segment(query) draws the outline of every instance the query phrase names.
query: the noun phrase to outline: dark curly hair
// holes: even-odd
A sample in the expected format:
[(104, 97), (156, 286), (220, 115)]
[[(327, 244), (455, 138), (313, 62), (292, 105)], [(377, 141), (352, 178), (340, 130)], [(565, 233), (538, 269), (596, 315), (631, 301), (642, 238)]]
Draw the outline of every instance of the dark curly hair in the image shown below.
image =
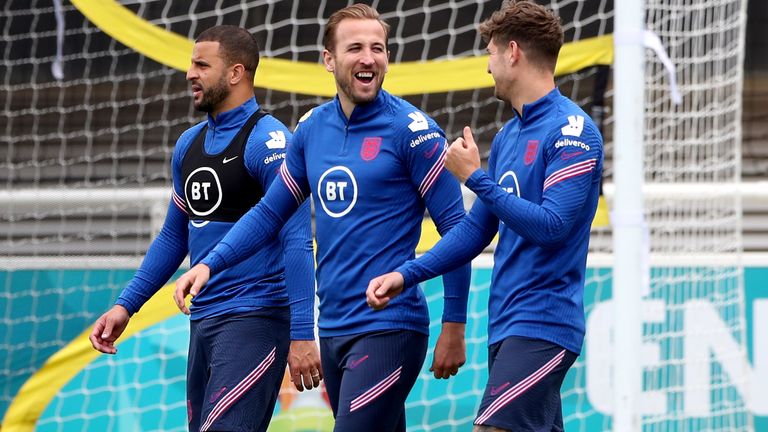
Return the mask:
[(506, 3), (479, 26), (479, 32), (486, 42), (493, 40), (496, 45), (502, 48), (507, 46), (510, 41), (515, 41), (525, 53), (530, 62), (540, 67), (554, 71), (558, 55), (564, 39), (563, 31), (559, 18), (550, 10), (533, 2), (525, 1), (507, 1)]

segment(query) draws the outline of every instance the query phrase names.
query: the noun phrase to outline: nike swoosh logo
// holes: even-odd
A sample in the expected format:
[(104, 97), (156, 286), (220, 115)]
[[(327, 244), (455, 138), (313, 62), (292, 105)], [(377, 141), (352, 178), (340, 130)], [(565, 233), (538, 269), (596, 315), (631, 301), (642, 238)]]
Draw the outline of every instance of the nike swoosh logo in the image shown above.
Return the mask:
[(498, 394), (507, 387), (508, 387), (510, 383), (508, 382), (505, 383), (498, 387), (493, 387), (492, 385), (490, 392), (491, 396), (495, 396)]
[(432, 150), (424, 152), (424, 156), (428, 159), (430, 159), (436, 152), (439, 147), (439, 142), (437, 142), (433, 148)]
[(369, 358), (368, 354), (367, 356), (366, 354), (365, 356), (355, 361), (350, 362), (350, 369), (354, 369), (358, 366), (363, 362)]
[(582, 151), (579, 151), (575, 152), (562, 152), (561, 155), (561, 159), (563, 160), (567, 160), (580, 155), (584, 154), (584, 152)]
[(223, 164), (225, 164), (233, 160), (238, 158), (240, 156), (236, 156), (229, 158), (225, 157), (223, 160)]
[(222, 388), (210, 398), (210, 403), (212, 403), (218, 399), (224, 391), (228, 388), (224, 387)]

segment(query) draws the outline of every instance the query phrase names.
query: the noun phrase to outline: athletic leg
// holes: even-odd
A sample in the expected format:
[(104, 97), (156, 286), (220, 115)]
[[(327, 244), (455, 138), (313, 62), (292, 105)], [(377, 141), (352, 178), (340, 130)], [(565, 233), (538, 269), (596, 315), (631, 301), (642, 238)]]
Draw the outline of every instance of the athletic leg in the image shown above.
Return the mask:
[(382, 432), (405, 431), (405, 401), (419, 374), (426, 355), (428, 336), (419, 332), (396, 330), (355, 335), (344, 344), (345, 348), (342, 358), (343, 374), (340, 384), (335, 432)]
[(564, 432), (564, 424), (562, 412), (562, 400), (558, 397), (557, 403), (558, 407), (556, 411), (556, 414), (551, 431), (552, 432)]
[(321, 362), (323, 370), (323, 382), (327, 393), (334, 417), (335, 418), (338, 409), (339, 395), (343, 373), (338, 354), (340, 347), (337, 338), (320, 338), (320, 344)]
[(190, 321), (190, 337), (188, 354), (186, 387), (187, 401), (187, 405), (188, 427), (190, 431), (198, 431), (201, 423), (201, 412), (208, 379), (208, 365), (207, 352), (204, 339), (200, 336), (199, 321)]
[(489, 348), (489, 380), (474, 425), (498, 428), (502, 430), (551, 432), (558, 416), (562, 419), (560, 395), (560, 388), (566, 373), (577, 357), (575, 354), (559, 346), (545, 341), (520, 337), (511, 337)]
[(276, 308), (264, 308), (251, 313), (223, 316), (206, 319), (206, 330), (211, 341), (210, 374), (202, 412), (201, 431), (265, 431), (272, 415), (287, 362), (287, 355), (290, 342), (288, 307)]

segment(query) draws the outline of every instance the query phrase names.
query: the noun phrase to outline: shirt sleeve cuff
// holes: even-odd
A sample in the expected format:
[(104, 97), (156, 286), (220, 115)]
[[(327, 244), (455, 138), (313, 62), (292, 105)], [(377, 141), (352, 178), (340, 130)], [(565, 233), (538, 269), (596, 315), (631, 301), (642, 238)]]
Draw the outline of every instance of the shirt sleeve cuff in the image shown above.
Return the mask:
[(115, 301), (115, 305), (119, 305), (123, 307), (128, 311), (130, 317), (131, 316), (138, 310), (132, 305), (132, 304), (125, 299), (123, 298), (119, 298)]
[(400, 273), (403, 277), (404, 281), (403, 288), (409, 287), (415, 285), (413, 272), (411, 270), (411, 265), (407, 262), (395, 269), (395, 273), (396, 272)]
[(290, 334), (291, 340), (314, 340), (315, 333), (314, 331), (314, 327), (312, 323), (305, 324), (295, 324), (291, 326)]
[(466, 179), (465, 184), (467, 187), (471, 189), (480, 182), (481, 179), (485, 176), (485, 172), (480, 168), (476, 170)]
[[(455, 302), (447, 301), (445, 303), (445, 308), (442, 317), (442, 322), (466, 323), (467, 319), (466, 312), (461, 312), (460, 309), (461, 309), (460, 302), (456, 301)], [(463, 307), (466, 309), (466, 306)]]
[(209, 253), (204, 259), (199, 262), (202, 264), (204, 264), (209, 267), (211, 275), (218, 273), (223, 269), (226, 268), (226, 263), (220, 255), (214, 250)]

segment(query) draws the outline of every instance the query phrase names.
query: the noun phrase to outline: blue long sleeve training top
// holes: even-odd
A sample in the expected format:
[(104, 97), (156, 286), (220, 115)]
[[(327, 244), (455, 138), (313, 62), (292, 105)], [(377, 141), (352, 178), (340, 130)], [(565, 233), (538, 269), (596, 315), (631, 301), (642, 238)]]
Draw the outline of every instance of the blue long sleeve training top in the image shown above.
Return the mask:
[[(283, 124), (268, 114), (260, 119), (248, 137), (242, 154), (232, 153), (230, 144), (251, 115), (260, 109), (254, 97), (240, 106), (194, 126), (183, 133), (177, 141), (172, 160), (173, 192), (165, 222), (159, 234), (153, 242), (135, 276), (123, 291), (116, 302), (133, 314), (170, 278), (189, 252), (192, 266), (196, 264), (221, 240), (234, 224), (236, 220), (210, 220), (208, 212), (197, 209), (185, 192), (192, 176), (185, 178), (182, 171), (183, 162), (201, 131), (206, 126), (203, 157), (211, 159), (209, 164), (223, 170), (238, 164), (244, 165), (248, 175), (265, 191), (276, 177), (292, 135)], [(291, 305), (291, 339), (308, 340), (314, 339), (314, 262), (312, 251), (310, 208), (308, 202), (288, 221), (280, 226), (280, 238), (268, 241), (237, 265), (217, 273), (192, 301), (191, 319), (196, 320), (224, 314), (247, 312), (261, 307)], [(207, 194), (226, 200), (228, 191), (226, 181), (223, 188), (215, 168), (202, 166), (195, 170), (209, 176), (202, 187), (188, 189), (201, 198), (207, 198)], [(236, 196), (234, 203), (242, 197)]]
[[(391, 329), (406, 329), (427, 333), (429, 322), (425, 298), (420, 288), (409, 289), (382, 311), (375, 311), (367, 307), (365, 293), (369, 279), (392, 270), (397, 264), (414, 257), (424, 213), (427, 208), (441, 235), (462, 219), (464, 212), (459, 184), (444, 168), (446, 138), (433, 120), (407, 102), (382, 90), (372, 102), (356, 106), (348, 120), (337, 98), (310, 111), (301, 119), (285, 162), (281, 167), (281, 182), (275, 182), (260, 203), (248, 212), (203, 262), (209, 266), (214, 274), (240, 260), (272, 235), (276, 228), (311, 193), (316, 209), (317, 275), (320, 304), (319, 330), (322, 337)], [(444, 321), (465, 322), (470, 266), (466, 265), (444, 276), (445, 296)]]
[(582, 346), (585, 329), (583, 294), (590, 227), (597, 207), (603, 160), (603, 143), (598, 128), (578, 106), (554, 89), (544, 97), (523, 107), (522, 115), (517, 115), (502, 128), (493, 140), (487, 174), (480, 168), (467, 179), (466, 184), (479, 197), (466, 219), (450, 232), (428, 253), (397, 268), (409, 285), (455, 267), (479, 254), (499, 231), (499, 242), (495, 250), (489, 307), (489, 345), (511, 336), (521, 336), (547, 340), (578, 354)]

